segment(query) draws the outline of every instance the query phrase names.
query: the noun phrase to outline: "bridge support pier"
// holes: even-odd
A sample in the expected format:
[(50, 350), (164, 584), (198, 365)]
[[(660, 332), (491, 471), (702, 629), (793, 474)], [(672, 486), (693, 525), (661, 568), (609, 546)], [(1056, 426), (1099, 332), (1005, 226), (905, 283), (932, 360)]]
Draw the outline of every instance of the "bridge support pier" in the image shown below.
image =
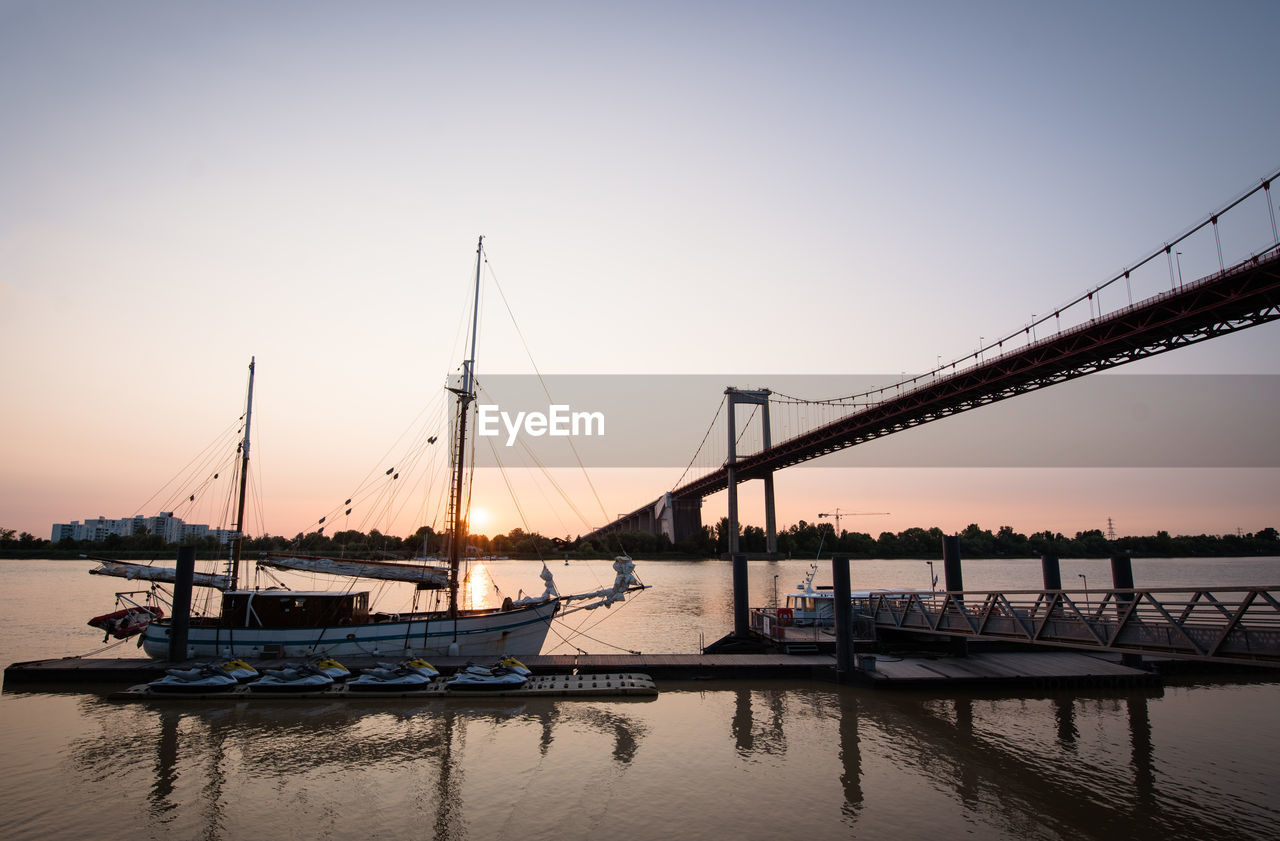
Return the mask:
[[(742, 390), (729, 386), (724, 392), (728, 398), (727, 428), (728, 432), (728, 453), (725, 465), (728, 497), (728, 551), (732, 556), (739, 551), (739, 524), (736, 465), (737, 457), (737, 429), (735, 408), (738, 403), (762, 406), (763, 449), (769, 449), (772, 445), (768, 401), (771, 392), (767, 390)], [(771, 471), (764, 476), (765, 490), (766, 551), (771, 554), (777, 554), (776, 520), (773, 476)]]

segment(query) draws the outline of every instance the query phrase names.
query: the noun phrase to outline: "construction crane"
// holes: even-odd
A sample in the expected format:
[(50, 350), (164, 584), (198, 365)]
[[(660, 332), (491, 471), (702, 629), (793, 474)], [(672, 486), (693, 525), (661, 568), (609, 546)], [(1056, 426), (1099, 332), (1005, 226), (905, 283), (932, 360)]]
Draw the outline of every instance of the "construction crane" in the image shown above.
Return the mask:
[(887, 516), (891, 512), (845, 512), (838, 508), (832, 513), (820, 513), (818, 518), (833, 518), (835, 521), (835, 534), (837, 537), (841, 534), (839, 523), (841, 517), (866, 516)]

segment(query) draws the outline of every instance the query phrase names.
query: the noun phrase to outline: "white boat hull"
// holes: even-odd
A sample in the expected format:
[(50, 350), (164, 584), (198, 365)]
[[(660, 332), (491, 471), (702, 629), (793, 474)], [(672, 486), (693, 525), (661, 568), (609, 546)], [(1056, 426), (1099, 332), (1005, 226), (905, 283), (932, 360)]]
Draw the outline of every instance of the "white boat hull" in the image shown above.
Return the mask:
[[(464, 657), (539, 654), (559, 603), (554, 599), (515, 610), (462, 616), (456, 620), (415, 618), (366, 624), (310, 628), (235, 628), (194, 625), (188, 629), (188, 658), (261, 657), (269, 653), (287, 657), (332, 656), (445, 656), (455, 653)], [(148, 656), (161, 660), (169, 657), (170, 621), (152, 622), (143, 634), (142, 648)]]

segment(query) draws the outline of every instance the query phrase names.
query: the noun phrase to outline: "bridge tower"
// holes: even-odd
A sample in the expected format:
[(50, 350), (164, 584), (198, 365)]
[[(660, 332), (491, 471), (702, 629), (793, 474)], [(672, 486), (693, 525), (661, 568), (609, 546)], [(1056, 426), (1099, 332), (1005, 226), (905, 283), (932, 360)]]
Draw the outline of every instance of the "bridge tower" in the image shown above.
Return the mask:
[[(736, 468), (737, 454), (736, 442), (737, 434), (735, 406), (739, 404), (756, 405), (763, 407), (762, 418), (763, 448), (767, 450), (772, 446), (768, 402), (771, 393), (768, 389), (756, 390), (743, 390), (728, 386), (724, 392), (728, 399), (728, 456), (725, 464), (728, 492), (729, 554), (739, 553), (739, 525)], [(764, 476), (766, 532), (766, 551), (772, 554), (777, 552), (777, 543), (773, 471), (769, 470)]]

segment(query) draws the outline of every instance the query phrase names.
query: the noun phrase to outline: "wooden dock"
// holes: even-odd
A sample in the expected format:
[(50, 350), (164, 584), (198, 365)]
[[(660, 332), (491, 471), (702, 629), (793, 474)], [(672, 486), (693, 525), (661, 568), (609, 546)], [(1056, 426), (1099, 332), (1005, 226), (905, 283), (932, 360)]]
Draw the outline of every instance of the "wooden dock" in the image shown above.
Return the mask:
[[(935, 689), (972, 685), (1045, 688), (1160, 685), (1159, 675), (1139, 669), (1127, 667), (1108, 657), (1090, 653), (1057, 651), (1041, 652), (972, 653), (965, 657), (904, 657), (859, 655), (859, 668), (847, 675), (837, 676), (835, 656), (823, 654), (720, 654), (532, 655), (519, 658), (537, 675), (572, 675), (606, 673), (641, 673), (662, 681), (729, 680), (837, 680), (878, 689), (896, 688)], [(168, 667), (194, 667), (195, 663), (176, 664), (148, 659), (69, 658), (15, 663), (4, 671), (4, 688), (73, 691), (87, 687), (144, 683), (161, 677)], [(432, 657), (432, 664), (446, 675), (471, 662), (468, 657)], [(345, 658), (344, 663), (354, 671), (375, 665), (372, 658)], [(252, 663), (259, 668), (278, 668), (285, 661), (265, 660)]]
[(473, 700), (495, 698), (588, 698), (615, 697), (650, 698), (658, 696), (657, 686), (646, 674), (618, 674), (534, 675), (520, 688), (465, 691), (450, 689), (444, 677), (437, 678), (424, 687), (411, 689), (394, 687), (358, 690), (347, 684), (336, 684), (317, 691), (293, 692), (254, 692), (252, 685), (238, 685), (227, 691), (189, 692), (156, 692), (145, 684), (107, 695), (109, 700), (138, 702), (191, 701), (248, 701), (263, 702), (307, 699), (364, 701), (386, 699)]
[[(780, 654), (718, 655), (683, 654), (622, 655), (529, 655), (518, 658), (536, 674), (557, 675), (600, 673), (642, 673), (667, 680), (781, 678), (813, 678), (834, 667), (834, 658), (822, 655), (800, 656)], [(126, 684), (149, 681), (163, 676), (167, 668), (191, 668), (199, 664), (194, 662), (174, 663), (146, 658), (65, 658), (15, 663), (6, 669), (4, 675), (5, 686), (44, 685)], [(450, 674), (476, 659), (464, 657), (432, 657), (431, 663), (444, 674)], [(354, 671), (375, 666), (375, 658), (343, 658), (343, 663)], [(250, 663), (260, 669), (278, 668), (288, 660), (255, 660)]]

